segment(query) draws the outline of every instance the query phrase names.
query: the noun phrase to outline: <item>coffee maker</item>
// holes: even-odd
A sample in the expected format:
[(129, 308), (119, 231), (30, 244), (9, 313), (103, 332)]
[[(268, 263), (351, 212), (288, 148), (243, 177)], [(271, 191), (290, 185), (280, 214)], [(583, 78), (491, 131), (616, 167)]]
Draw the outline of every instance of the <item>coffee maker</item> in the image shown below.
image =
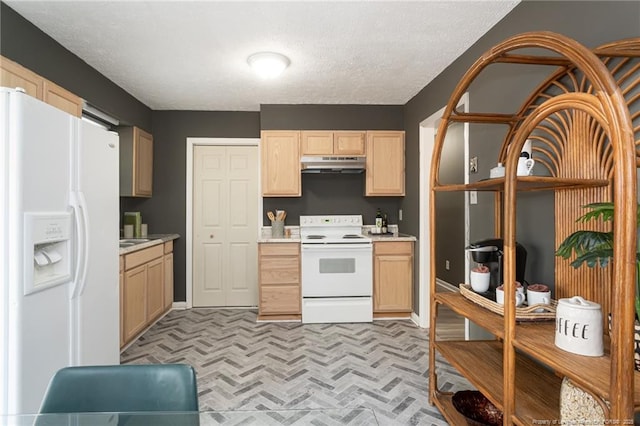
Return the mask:
[[(477, 263), (487, 266), (490, 270), (490, 291), (494, 292), (496, 288), (503, 283), (503, 252), (504, 244), (502, 239), (487, 239), (470, 244), (466, 249), (471, 253), (472, 260)], [(516, 242), (515, 258), (516, 280), (524, 285), (525, 281), (524, 279), (526, 263), (527, 253), (526, 249), (520, 244)]]

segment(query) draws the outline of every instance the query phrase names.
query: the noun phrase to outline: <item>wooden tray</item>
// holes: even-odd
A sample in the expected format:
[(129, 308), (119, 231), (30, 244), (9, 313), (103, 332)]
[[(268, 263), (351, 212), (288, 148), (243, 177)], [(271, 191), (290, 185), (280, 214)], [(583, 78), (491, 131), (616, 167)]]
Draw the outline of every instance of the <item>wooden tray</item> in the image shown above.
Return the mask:
[[(556, 316), (556, 311), (557, 301), (552, 299), (550, 305), (538, 304), (530, 306), (520, 307), (516, 307), (516, 321), (548, 321), (555, 320)], [(460, 284), (459, 286), (461, 295), (473, 302), (497, 314), (504, 316), (504, 309), (503, 305), (499, 304), (494, 301), (475, 292), (471, 288), (469, 284)], [(538, 309), (544, 309), (544, 312), (533, 312)]]

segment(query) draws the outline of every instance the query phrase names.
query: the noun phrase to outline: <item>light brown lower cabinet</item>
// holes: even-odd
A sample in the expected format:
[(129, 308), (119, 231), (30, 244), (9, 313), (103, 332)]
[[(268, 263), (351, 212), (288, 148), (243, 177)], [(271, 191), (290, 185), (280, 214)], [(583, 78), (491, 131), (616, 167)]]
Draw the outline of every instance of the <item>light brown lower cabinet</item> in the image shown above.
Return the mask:
[(412, 309), (413, 279), (413, 255), (414, 243), (409, 241), (391, 241), (387, 242), (374, 242), (374, 276), (373, 297), (374, 317), (395, 316), (410, 316)]
[(300, 318), (301, 312), (300, 261), (300, 245), (293, 243), (260, 243), (259, 248), (259, 319)]
[(147, 321), (147, 306), (146, 302), (147, 294), (147, 268), (145, 264), (125, 272), (123, 302), (124, 338), (125, 344), (131, 340), (141, 331), (146, 327)]
[(167, 292), (169, 283), (167, 274), (170, 273), (171, 299), (173, 298), (173, 253), (165, 253), (164, 243), (121, 256), (124, 266), (121, 276), (121, 347), (129, 343), (166, 311), (172, 304), (167, 302)]
[(173, 303), (174, 291), (174, 266), (173, 245), (173, 241), (168, 241), (164, 243), (164, 307), (166, 311), (171, 307)]
[(164, 310), (164, 255), (147, 264), (147, 323), (149, 323), (156, 319)]

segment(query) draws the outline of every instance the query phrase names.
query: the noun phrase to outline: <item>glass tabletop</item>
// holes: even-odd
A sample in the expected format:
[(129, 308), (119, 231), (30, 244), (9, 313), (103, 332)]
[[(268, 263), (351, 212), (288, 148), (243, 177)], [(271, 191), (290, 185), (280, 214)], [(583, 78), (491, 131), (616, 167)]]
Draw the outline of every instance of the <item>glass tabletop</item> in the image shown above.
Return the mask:
[(179, 412), (94, 413), (44, 414), (27, 414), (0, 416), (0, 424), (8, 426), (76, 426), (84, 425), (99, 426), (136, 426), (149, 425), (168, 426), (172, 425), (181, 426), (247, 425), (342, 425), (346, 424), (367, 426), (379, 424), (372, 410), (364, 407), (354, 409), (318, 409), (296, 410), (249, 410), (227, 411)]

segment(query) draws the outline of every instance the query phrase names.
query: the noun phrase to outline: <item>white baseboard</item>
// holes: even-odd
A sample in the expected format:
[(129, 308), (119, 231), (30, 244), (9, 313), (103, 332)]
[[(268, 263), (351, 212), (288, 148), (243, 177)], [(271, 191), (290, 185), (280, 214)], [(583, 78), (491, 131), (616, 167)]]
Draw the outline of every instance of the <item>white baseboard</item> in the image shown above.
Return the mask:
[(185, 302), (173, 302), (172, 307), (172, 309), (179, 310), (183, 310), (187, 309), (187, 303)]
[(436, 285), (441, 287), (451, 292), (456, 292), (458, 291), (458, 287), (441, 279), (437, 278), (436, 279)]
[(420, 317), (414, 312), (412, 312), (411, 315), (411, 319), (414, 324), (419, 327), (420, 327)]

